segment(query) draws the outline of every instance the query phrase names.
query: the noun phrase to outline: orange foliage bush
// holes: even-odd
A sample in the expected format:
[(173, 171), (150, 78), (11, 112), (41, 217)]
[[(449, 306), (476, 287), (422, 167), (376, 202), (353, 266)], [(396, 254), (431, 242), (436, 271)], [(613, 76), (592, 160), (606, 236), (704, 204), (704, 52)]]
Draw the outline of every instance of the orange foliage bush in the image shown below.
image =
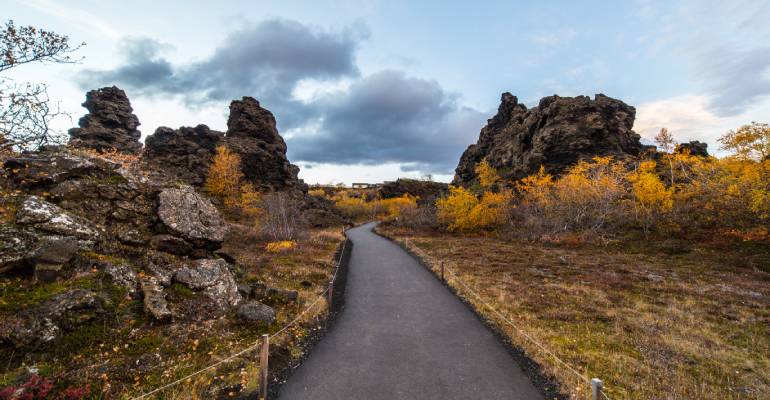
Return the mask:
[(498, 172), (495, 168), (491, 167), (486, 159), (480, 162), (475, 168), (475, 172), (478, 178), (480, 187), (485, 190), (489, 189), (497, 185), (503, 181)]
[[(645, 160), (632, 163), (627, 160), (618, 161), (608, 157), (597, 157), (589, 161), (580, 161), (558, 178), (545, 174), (544, 169), (515, 183), (516, 194), (493, 192), (503, 182), (494, 178), (480, 178), (480, 183), (494, 184), (478, 195), (468, 189), (452, 187), (448, 196), (436, 202), (438, 221), (450, 231), (474, 231), (500, 227), (509, 214), (520, 233), (534, 237), (565, 237), (577, 234), (585, 238), (611, 236), (638, 229), (648, 234), (655, 231), (664, 234), (690, 232), (698, 230), (718, 230), (724, 232), (744, 232), (751, 237), (761, 237), (757, 233), (770, 223), (770, 160), (759, 161), (751, 157), (740, 156), (721, 159), (674, 153), (660, 155), (660, 162)], [(490, 175), (490, 168), (482, 165), (477, 172)]]
[(623, 164), (615, 163), (611, 157), (596, 157), (590, 162), (582, 161), (571, 168), (559, 179), (554, 179), (541, 168), (538, 174), (525, 178), (515, 185), (519, 192), (517, 214), (522, 223), (532, 235), (555, 234), (561, 232), (603, 232), (616, 224), (622, 219), (619, 207), (623, 196), (627, 191), (627, 183), (624, 179), (625, 168)]
[(493, 228), (505, 220), (505, 216), (510, 209), (512, 195), (510, 191), (490, 192), (484, 192), (480, 198), (466, 189), (461, 187), (451, 186), (449, 195), (437, 200), (436, 204), (438, 221), (451, 231), (478, 231)]
[(266, 251), (273, 253), (279, 253), (289, 251), (295, 249), (297, 246), (297, 242), (290, 240), (283, 240), (281, 241), (271, 242), (266, 245)]
[(239, 155), (233, 152), (225, 146), (219, 146), (216, 150), (216, 154), (209, 169), (204, 189), (209, 195), (220, 198), (228, 205), (236, 205), (239, 198), (240, 185), (243, 175), (241, 171), (241, 159)]
[(400, 220), (403, 214), (408, 213), (411, 215), (417, 208), (417, 198), (408, 194), (393, 198), (368, 200), (360, 194), (354, 192), (342, 191), (333, 197), (336, 207), (343, 215), (354, 220), (360, 221), (370, 219), (379, 219), (385, 221), (396, 221)]

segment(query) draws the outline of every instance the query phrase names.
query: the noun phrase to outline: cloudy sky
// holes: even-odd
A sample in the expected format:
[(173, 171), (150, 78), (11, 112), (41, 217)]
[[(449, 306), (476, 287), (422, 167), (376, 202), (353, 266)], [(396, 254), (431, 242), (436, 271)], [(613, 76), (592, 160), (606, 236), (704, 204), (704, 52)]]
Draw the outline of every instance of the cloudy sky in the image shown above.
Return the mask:
[[(310, 183), (390, 180), (400, 176), (419, 177), (429, 173), (439, 180), (450, 180), (457, 160), (467, 145), (476, 142), (479, 130), (496, 109), (502, 92), (510, 91), (527, 105), (535, 105), (540, 97), (553, 94), (568, 96), (604, 93), (637, 107), (636, 131), (649, 140), (664, 125), (681, 141), (702, 140), (715, 152), (717, 138), (726, 131), (755, 120), (770, 123), (770, 2), (764, 1), (547, 1), (492, 1), (470, 2), (377, 0), (359, 1), (204, 1), (0, 0), (4, 17), (69, 35), (72, 41), (88, 43), (78, 54), (85, 58), (79, 65), (18, 67), (12, 79), (49, 82), (52, 94), (77, 120), (86, 89), (117, 84), (127, 92), (141, 122), (143, 135), (150, 135), (159, 126), (180, 127), (205, 123), (214, 129), (225, 130), (229, 100), (252, 95), (276, 115), (279, 130), (287, 140), (290, 160), (302, 168), (300, 176)], [(61, 130), (71, 127), (72, 121), (58, 121)]]

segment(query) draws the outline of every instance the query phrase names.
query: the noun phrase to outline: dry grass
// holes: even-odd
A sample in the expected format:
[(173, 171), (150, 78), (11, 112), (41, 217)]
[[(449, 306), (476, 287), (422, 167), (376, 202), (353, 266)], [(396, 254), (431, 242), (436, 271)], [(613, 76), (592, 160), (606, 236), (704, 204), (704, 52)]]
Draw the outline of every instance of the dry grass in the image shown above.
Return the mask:
[[(246, 326), (229, 316), (211, 320), (179, 319), (170, 324), (157, 324), (146, 317), (140, 300), (132, 300), (117, 288), (108, 289), (115, 292), (115, 308), (108, 320), (84, 326), (68, 334), (49, 351), (21, 354), (0, 353), (0, 359), (13, 356), (17, 362), (3, 362), (0, 366), (0, 389), (26, 373), (26, 367), (17, 364), (21, 356), (27, 366), (34, 365), (42, 375), (77, 386), (90, 385), (91, 394), (99, 398), (128, 399), (185, 376), (260, 341), (263, 333), (273, 334), (297, 317), (325, 288), (334, 270), (334, 255), (343, 238), (339, 228), (309, 231), (294, 249), (275, 254), (264, 251), (265, 242), (246, 232), (227, 240), (224, 248), (238, 259), (240, 281), (259, 281), (278, 288), (299, 291), (299, 302), (270, 304), (276, 311), (276, 322), (269, 326)], [(252, 391), (258, 387), (257, 377), (259, 372), (257, 349), (150, 398), (175, 399), (206, 399), (219, 394), (226, 395)], [(327, 311), (327, 303), (321, 300), (301, 317), (296, 325), (271, 340), (271, 374), (302, 356), (306, 336), (321, 326)], [(19, 303), (25, 284), (17, 279), (0, 282), (0, 305), (6, 299)], [(194, 294), (178, 284), (168, 289), (170, 300), (183, 303)], [(50, 288), (37, 286), (31, 293), (36, 301), (42, 296), (47, 298), (61, 291), (61, 284), (53, 283)], [(83, 277), (72, 285), (102, 285), (101, 276)], [(3, 314), (0, 308), (0, 320), (13, 314)]]
[[(604, 380), (608, 395), (615, 399), (770, 399), (770, 247), (765, 244), (739, 242), (720, 245), (690, 244), (640, 244), (606, 247), (582, 244), (545, 244), (428, 232), (417, 233), (390, 227), (380, 231), (406, 244), (436, 270), (440, 259), (488, 303), (505, 315), (522, 330), (588, 378), (599, 377)], [(564, 392), (575, 398), (588, 398), (588, 386), (484, 306), (453, 278), (448, 282), (483, 315), (487, 317), (560, 383)]]

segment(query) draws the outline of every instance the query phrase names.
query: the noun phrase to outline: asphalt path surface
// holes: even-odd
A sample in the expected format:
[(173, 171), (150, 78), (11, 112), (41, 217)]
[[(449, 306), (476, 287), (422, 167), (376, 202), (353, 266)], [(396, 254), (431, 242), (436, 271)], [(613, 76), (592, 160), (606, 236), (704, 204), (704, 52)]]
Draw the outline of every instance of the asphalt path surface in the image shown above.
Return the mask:
[(371, 232), (374, 224), (370, 223), (347, 231), (354, 244), (348, 271), (345, 307), (331, 329), (312, 351), (308, 358), (281, 388), (279, 397), (284, 400), (295, 399), (321, 400), (344, 399), (442, 399), (543, 399), (541, 395), (500, 342), (466, 306), (410, 255), (394, 243)]

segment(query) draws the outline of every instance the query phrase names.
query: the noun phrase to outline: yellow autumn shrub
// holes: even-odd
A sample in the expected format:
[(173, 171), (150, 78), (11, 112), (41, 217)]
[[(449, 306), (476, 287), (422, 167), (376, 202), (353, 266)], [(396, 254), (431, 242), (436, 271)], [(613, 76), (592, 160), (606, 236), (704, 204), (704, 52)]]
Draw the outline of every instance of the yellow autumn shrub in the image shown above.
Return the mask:
[(308, 191), (308, 194), (312, 196), (324, 198), (326, 197), (326, 192), (321, 188), (315, 188), (317, 189), (312, 189)]
[(417, 207), (417, 198), (408, 194), (403, 194), (402, 196), (393, 198), (375, 200), (376, 216), (381, 219), (386, 221), (390, 221), (398, 219), (405, 213), (415, 210)]
[(486, 190), (498, 184), (504, 180), (500, 176), (498, 171), (490, 165), (486, 159), (480, 162), (475, 168), (475, 172), (478, 178), (480, 187), (485, 190)]
[(557, 234), (561, 232), (595, 232), (606, 231), (622, 219), (621, 201), (627, 190), (624, 175), (623, 165), (614, 161), (611, 157), (597, 157), (589, 161), (580, 161), (556, 180), (541, 168), (537, 174), (522, 179), (516, 186), (519, 193), (518, 200), (517, 215), (523, 225), (535, 236)]
[(266, 245), (266, 251), (273, 253), (278, 253), (292, 250), (297, 247), (297, 242), (290, 240), (285, 240), (281, 241), (271, 242)]
[(639, 168), (630, 177), (632, 184), (636, 214), (637, 219), (641, 224), (645, 232), (649, 231), (650, 227), (666, 212), (672, 209), (673, 205), (673, 189), (667, 187), (661, 180), (659, 175), (655, 172), (656, 166), (656, 161), (645, 161), (640, 163)]
[(371, 202), (367, 202), (365, 198), (352, 196), (347, 191), (343, 191), (332, 197), (335, 203), (335, 207), (345, 216), (353, 220), (360, 221), (372, 217), (373, 213), (373, 205)]
[(491, 228), (502, 222), (511, 205), (512, 195), (510, 191), (492, 192), (484, 192), (480, 198), (463, 187), (450, 186), (450, 191), (447, 196), (436, 201), (437, 220), (451, 231), (478, 231)]
[(251, 183), (241, 184), (238, 205), (242, 212), (250, 217), (254, 218), (256, 222), (262, 213), (261, 204), (262, 196)]
[(240, 193), (240, 183), (243, 176), (241, 169), (241, 159), (239, 155), (233, 152), (225, 146), (218, 146), (214, 157), (208, 171), (207, 177), (205, 182), (204, 189), (209, 195), (220, 198), (228, 205), (233, 205), (237, 203)]

